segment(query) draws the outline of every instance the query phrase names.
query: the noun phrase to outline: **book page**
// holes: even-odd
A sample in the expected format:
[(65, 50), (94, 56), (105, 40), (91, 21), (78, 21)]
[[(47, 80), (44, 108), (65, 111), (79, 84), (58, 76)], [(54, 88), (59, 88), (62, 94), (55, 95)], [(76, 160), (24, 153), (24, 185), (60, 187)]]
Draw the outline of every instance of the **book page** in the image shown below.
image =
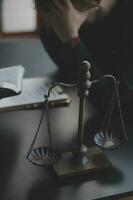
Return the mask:
[(4, 89), (8, 88), (12, 90), (17, 93), (21, 91), (22, 80), (24, 72), (24, 67), (20, 65), (16, 66), (15, 66), (3, 68), (0, 69), (0, 88), (6, 88)]

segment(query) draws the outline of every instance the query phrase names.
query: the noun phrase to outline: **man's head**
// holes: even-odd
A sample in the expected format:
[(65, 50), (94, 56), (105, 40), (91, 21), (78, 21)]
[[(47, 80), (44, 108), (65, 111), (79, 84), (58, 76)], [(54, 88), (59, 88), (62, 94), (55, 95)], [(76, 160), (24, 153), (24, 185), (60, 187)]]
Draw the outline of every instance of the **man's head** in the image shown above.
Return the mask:
[[(67, 5), (67, 1), (69, 1), (75, 9), (80, 14), (80, 12), (84, 13), (83, 12), (87, 13), (88, 11), (88, 18), (87, 22), (91, 22), (92, 21), (93, 23), (93, 18), (96, 18), (94, 17), (100, 14), (98, 14), (99, 10), (102, 11), (100, 10), (102, 9), (99, 9), (99, 5), (101, 0), (33, 0), (35, 1), (35, 5), (37, 9), (38, 8), (42, 10), (43, 10), (45, 15), (53, 15), (52, 9), (50, 8), (54, 7), (54, 11), (56, 9), (55, 6), (55, 2), (60, 3), (62, 5), (64, 5), (64, 10)], [(109, 0), (104, 0), (107, 1)], [(89, 19), (90, 17), (90, 21)], [(96, 11), (98, 12), (95, 12)]]
[[(71, 0), (72, 3), (75, 8), (80, 11), (83, 12), (88, 10), (88, 17), (86, 21), (89, 23), (93, 23), (96, 20), (108, 14), (109, 12), (116, 3), (119, 0)], [(52, 2), (52, 0), (35, 0), (36, 6), (42, 8), (44, 10), (49, 12), (50, 5)], [(68, 0), (56, 0), (59, 1), (62, 3)]]

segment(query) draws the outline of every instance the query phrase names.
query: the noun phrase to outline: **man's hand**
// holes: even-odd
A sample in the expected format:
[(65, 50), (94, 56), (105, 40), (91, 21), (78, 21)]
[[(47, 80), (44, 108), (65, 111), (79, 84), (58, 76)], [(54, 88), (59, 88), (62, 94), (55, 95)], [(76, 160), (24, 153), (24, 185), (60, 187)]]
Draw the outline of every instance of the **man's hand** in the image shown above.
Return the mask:
[(72, 38), (74, 38), (78, 36), (78, 32), (83, 23), (85, 22), (88, 16), (88, 11), (81, 12), (74, 8), (70, 0), (66, 0), (60, 1), (58, 0), (54, 0), (50, 2), (49, 8), (49, 12), (45, 12), (44, 15), (46, 21), (55, 32), (62, 42), (64, 43), (68, 41)]

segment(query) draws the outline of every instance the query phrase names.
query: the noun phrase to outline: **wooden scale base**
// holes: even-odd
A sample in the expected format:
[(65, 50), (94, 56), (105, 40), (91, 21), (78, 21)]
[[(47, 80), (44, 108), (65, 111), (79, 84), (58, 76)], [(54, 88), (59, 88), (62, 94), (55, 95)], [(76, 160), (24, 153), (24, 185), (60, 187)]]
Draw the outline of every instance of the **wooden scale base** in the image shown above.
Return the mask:
[(64, 178), (72, 176), (85, 174), (100, 170), (101, 170), (110, 166), (111, 166), (111, 163), (105, 155), (102, 150), (101, 150), (97, 147), (91, 147), (93, 148), (88, 148), (86, 155), (89, 160), (89, 161), (87, 164), (83, 165), (78, 165), (77, 163), (73, 162), (73, 156), (72, 152), (67, 152), (62, 154), (62, 157), (58, 164), (54, 165), (53, 168), (59, 178)]

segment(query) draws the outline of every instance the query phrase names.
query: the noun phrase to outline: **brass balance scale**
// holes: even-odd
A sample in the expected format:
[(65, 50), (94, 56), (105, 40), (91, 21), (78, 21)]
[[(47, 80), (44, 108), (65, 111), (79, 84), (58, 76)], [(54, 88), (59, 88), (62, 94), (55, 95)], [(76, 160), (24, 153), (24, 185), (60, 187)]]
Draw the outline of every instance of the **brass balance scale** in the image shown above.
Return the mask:
[[(100, 148), (108, 150), (114, 150), (124, 146), (127, 142), (127, 135), (122, 114), (119, 95), (118, 88), (119, 84), (115, 77), (111, 75), (105, 75), (101, 78), (97, 80), (89, 81), (90, 75), (89, 76), (90, 64), (86, 61), (82, 61), (80, 69), (80, 75), (78, 84), (71, 84), (73, 85), (62, 83), (56, 83), (50, 86), (47, 95), (44, 95), (45, 99), (44, 104), (45, 109), (43, 110), (38, 127), (30, 147), (27, 155), (27, 159), (33, 164), (38, 166), (51, 167), (55, 170), (56, 174), (60, 177), (65, 177), (78, 175), (92, 172), (109, 167), (111, 163)], [(50, 122), (49, 105), (48, 100), (51, 92), (53, 88), (57, 86), (57, 85), (61, 86), (70, 87), (78, 87), (79, 105), (78, 133), (77, 141), (71, 152), (67, 152), (63, 153), (59, 152), (53, 145), (51, 127)], [(105, 118), (100, 131), (95, 134), (94, 139), (96, 146), (91, 148), (87, 148), (83, 143), (84, 133), (84, 127), (85, 105), (86, 98), (89, 94), (90, 84), (96, 84), (104, 79), (112, 79), (113, 85), (113, 89), (111, 97), (108, 108), (106, 113)], [(49, 146), (40, 146), (34, 149), (35, 142), (39, 133), (40, 127), (43, 120), (44, 114), (46, 115), (48, 135), (49, 137)], [(113, 109), (114, 107), (114, 102), (117, 106), (121, 127), (121, 131), (116, 133), (112, 132), (110, 127)]]

